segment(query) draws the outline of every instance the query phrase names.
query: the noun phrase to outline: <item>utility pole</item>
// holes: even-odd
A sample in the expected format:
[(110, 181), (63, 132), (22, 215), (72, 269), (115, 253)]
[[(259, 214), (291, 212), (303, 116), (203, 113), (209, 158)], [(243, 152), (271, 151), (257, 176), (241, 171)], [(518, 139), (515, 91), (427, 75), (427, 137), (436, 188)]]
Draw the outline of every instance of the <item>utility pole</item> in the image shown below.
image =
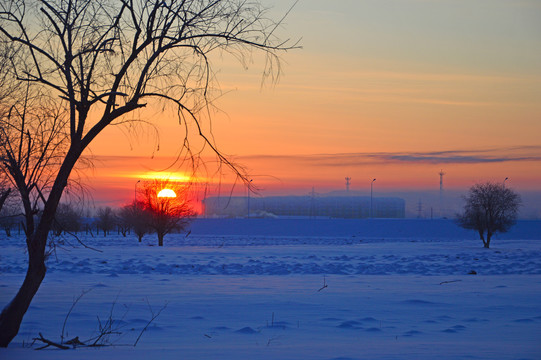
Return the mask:
[(249, 182), (248, 187), (247, 206), (247, 217), (250, 218), (250, 200), (251, 184), (253, 180), (254, 179), (250, 179)]
[(370, 218), (374, 217), (373, 216), (373, 184), (376, 180), (376, 178), (373, 178), (371, 182), (371, 186), (370, 201)]
[(137, 202), (137, 188), (138, 182), (139, 184), (141, 180), (139, 180), (135, 183), (134, 188), (134, 207), (136, 206)]

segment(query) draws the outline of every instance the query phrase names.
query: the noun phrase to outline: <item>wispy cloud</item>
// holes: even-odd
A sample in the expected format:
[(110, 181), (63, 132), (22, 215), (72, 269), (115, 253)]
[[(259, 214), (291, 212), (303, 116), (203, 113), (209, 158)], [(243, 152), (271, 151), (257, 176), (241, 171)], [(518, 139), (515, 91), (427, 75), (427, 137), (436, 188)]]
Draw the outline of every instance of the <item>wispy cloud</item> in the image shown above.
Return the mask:
[[(541, 163), (541, 146), (517, 146), (510, 147), (479, 149), (455, 149), (440, 151), (412, 152), (363, 152), (308, 154), (274, 155), (266, 154), (235, 156), (234, 161), (239, 164), (248, 165), (258, 163), (266, 167), (280, 172), (280, 169), (295, 167), (300, 168), (307, 167), (347, 167), (381, 165), (410, 165), (421, 164), (434, 165), (467, 164), (473, 165), (478, 164), (524, 162), (536, 162)], [(148, 157), (128, 156), (102, 156), (93, 157), (97, 167), (108, 170), (108, 174), (114, 173), (116, 177), (134, 177), (133, 171), (134, 167), (148, 171), (154, 171), (158, 168), (169, 167), (165, 172), (180, 171), (178, 167), (170, 168), (175, 159), (171, 157), (166, 157), (149, 161)]]
[(243, 156), (238, 159), (254, 160), (297, 161), (316, 165), (331, 166), (347, 166), (390, 163), (419, 164), (467, 164), (498, 163), (532, 161), (536, 162), (541, 161), (541, 146), (518, 146), (514, 147), (466, 150), (462, 149), (439, 151), (417, 152), (377, 152), (375, 153), (367, 152), (325, 154), (297, 155), (265, 155)]

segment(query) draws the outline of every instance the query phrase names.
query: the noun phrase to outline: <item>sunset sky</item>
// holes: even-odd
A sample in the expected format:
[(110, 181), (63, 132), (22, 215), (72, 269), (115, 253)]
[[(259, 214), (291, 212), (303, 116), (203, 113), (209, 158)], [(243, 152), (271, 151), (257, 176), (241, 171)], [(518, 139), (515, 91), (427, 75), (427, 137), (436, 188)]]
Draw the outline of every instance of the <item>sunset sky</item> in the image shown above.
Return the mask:
[[(319, 192), (345, 189), (344, 177), (351, 176), (351, 189), (369, 193), (371, 178), (377, 178), (376, 188), (381, 194), (399, 191), (438, 190), (439, 172), (443, 168), (446, 188), (461, 191), (480, 181), (502, 181), (509, 176), (508, 184), (518, 191), (541, 192), (541, 2), (534, 0), (300, 0), (286, 19), (281, 32), (283, 38), (300, 39), (301, 49), (282, 53), (282, 74), (276, 86), (262, 85), (263, 59), (254, 54), (246, 68), (228, 56), (214, 56), (213, 65), (223, 94), (216, 100), (212, 128), (218, 147), (247, 169), (260, 195), (293, 194), (305, 195), (314, 187)], [(155, 138), (140, 131), (137, 137), (121, 127), (109, 128), (97, 138), (91, 149), (96, 161), (90, 184), (95, 201), (116, 204), (130, 201), (136, 181), (147, 176), (149, 171), (166, 168), (178, 151), (183, 134), (172, 114), (156, 110), (149, 119), (159, 127), (159, 152)], [(228, 194), (231, 177), (213, 176), (212, 162), (208, 174), (201, 178), (215, 192), (221, 179), (221, 190)], [(279, 19), (295, 1), (287, 0), (262, 1), (274, 7), (272, 12)]]

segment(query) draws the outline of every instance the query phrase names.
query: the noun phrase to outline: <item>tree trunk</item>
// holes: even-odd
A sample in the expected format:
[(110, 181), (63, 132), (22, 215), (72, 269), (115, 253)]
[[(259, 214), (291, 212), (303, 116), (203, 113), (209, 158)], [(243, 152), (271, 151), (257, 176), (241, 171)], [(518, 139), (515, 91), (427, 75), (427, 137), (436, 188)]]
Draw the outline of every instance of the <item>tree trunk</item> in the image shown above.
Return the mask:
[(46, 270), (44, 253), (38, 243), (47, 239), (32, 239), (34, 240), (29, 249), (29, 263), (27, 273), (22, 285), (17, 293), (10, 303), (5, 307), (0, 315), (0, 347), (6, 347), (18, 333), (21, 322), (34, 296), (37, 292), (45, 276)]
[(481, 240), (482, 240), (484, 247), (487, 248), (487, 242), (485, 241), (484, 232), (483, 230), (479, 230), (478, 232)]
[[(27, 273), (22, 285), (13, 299), (2, 311), (0, 315), (0, 347), (7, 347), (8, 345), (17, 334), (24, 316), (33, 298), (37, 292), (45, 276), (46, 271), (45, 262), (45, 251), (48, 235), (52, 225), (63, 191), (67, 184), (67, 180), (74, 165), (80, 155), (80, 151), (74, 150), (71, 147), (58, 173), (48, 198), (45, 204), (41, 218), (36, 229), (32, 226), (27, 228), (28, 267)], [(25, 205), (25, 212), (27, 223), (32, 220), (32, 216)], [(26, 196), (22, 196), (24, 202)], [(28, 193), (26, 199), (28, 202)]]
[(159, 246), (163, 246), (163, 244), (164, 234), (160, 232), (157, 233), (158, 237), (158, 244)]
[(487, 239), (485, 243), (484, 242), (484, 247), (488, 249), (490, 245), (491, 235), (492, 235), (489, 231), (487, 234)]

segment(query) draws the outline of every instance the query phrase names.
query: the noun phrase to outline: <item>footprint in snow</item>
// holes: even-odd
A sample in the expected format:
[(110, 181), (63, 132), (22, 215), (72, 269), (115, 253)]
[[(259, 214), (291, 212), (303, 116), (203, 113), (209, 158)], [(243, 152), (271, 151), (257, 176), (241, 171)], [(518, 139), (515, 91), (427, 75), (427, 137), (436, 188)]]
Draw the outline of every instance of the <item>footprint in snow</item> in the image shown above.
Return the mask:
[(473, 318), (469, 318), (464, 320), (466, 322), (472, 323), (485, 322), (489, 322), (489, 320), (485, 319)]
[(430, 305), (436, 305), (436, 303), (424, 300), (418, 299), (409, 299), (401, 302), (405, 304), (418, 305), (425, 305), (423, 306)]
[(363, 328), (359, 325), (363, 325), (360, 322), (353, 320), (349, 321), (345, 321), (343, 322), (337, 326), (338, 328), (349, 329), (361, 329)]
[(344, 319), (329, 317), (321, 319), (323, 321), (334, 321), (334, 322), (338, 321), (342, 321)]
[(402, 335), (406, 337), (411, 337), (411, 336), (423, 334), (423, 332), (416, 330), (411, 330), (406, 332)]
[(359, 321), (370, 322), (377, 322), (378, 320), (372, 317), (366, 317), (362, 319)]
[(212, 330), (216, 330), (223, 331), (230, 330), (230, 328), (225, 326), (216, 326), (218, 327), (213, 327)]
[(257, 331), (250, 327), (245, 327), (241, 329), (235, 331), (236, 333), (245, 334), (253, 334), (257, 333)]
[(456, 325), (452, 327), (444, 330), (442, 330), (442, 332), (449, 333), (458, 333), (456, 332), (462, 331), (466, 329), (466, 327), (462, 325)]
[(521, 319), (517, 319), (513, 321), (516, 323), (533, 323), (534, 321), (533, 319), (527, 318), (523, 318)]
[(371, 332), (381, 332), (382, 330), (382, 329), (374, 327), (372, 327), (367, 329), (364, 331)]
[(276, 321), (269, 327), (273, 328), (277, 328), (285, 330), (285, 329), (289, 327), (290, 323), (286, 321)]

